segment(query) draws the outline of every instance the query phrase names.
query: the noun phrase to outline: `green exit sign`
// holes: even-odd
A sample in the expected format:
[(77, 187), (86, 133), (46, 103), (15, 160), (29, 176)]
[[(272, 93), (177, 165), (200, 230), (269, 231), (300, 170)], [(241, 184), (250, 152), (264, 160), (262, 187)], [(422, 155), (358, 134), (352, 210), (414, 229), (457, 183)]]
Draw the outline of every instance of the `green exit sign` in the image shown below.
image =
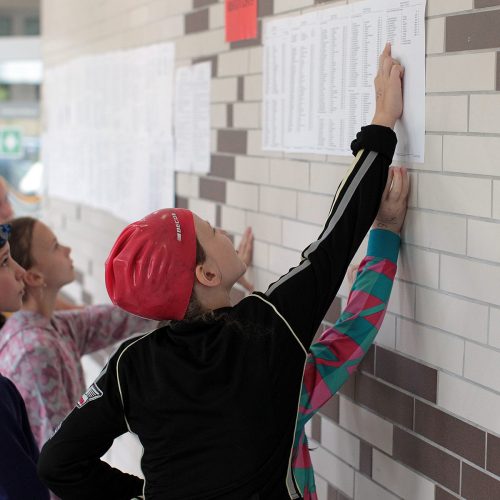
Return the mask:
[(0, 131), (0, 157), (7, 158), (19, 158), (23, 156), (23, 144), (22, 146), (23, 139), (21, 130), (16, 128), (2, 128)]

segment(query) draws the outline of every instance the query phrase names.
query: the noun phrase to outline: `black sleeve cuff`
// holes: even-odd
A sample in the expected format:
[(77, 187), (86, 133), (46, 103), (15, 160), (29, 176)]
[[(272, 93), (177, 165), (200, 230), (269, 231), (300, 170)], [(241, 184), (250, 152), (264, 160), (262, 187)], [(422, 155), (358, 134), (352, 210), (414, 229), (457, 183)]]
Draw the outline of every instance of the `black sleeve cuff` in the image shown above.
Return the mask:
[(397, 142), (397, 138), (395, 133), (391, 128), (378, 125), (369, 125), (361, 128), (361, 131), (357, 135), (355, 140), (351, 143), (351, 147), (354, 157), (362, 149), (377, 152), (392, 161)]

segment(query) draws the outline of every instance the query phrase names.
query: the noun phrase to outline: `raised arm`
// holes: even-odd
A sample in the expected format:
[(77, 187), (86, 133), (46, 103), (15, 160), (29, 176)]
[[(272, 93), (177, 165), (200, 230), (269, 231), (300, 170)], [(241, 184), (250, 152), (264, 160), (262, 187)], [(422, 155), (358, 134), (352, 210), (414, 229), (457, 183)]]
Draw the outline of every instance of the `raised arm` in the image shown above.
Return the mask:
[(345, 308), (336, 324), (324, 332), (319, 341), (311, 346), (305, 369), (301, 394), (298, 429), (302, 427), (340, 388), (357, 368), (359, 364), (373, 342), (384, 319), (396, 271), (400, 242), (399, 234), (406, 214), (409, 185), (408, 175), (405, 169), (391, 169), (378, 213), (369, 238), (367, 254), (360, 265)]
[(311, 498), (315, 498), (314, 474), (304, 429), (307, 422), (340, 388), (354, 371), (369, 348), (381, 326), (386, 310), (396, 270), (396, 265), (400, 242), (399, 235), (405, 218), (409, 188), (409, 179), (405, 169), (391, 169), (378, 213), (369, 240), (367, 255), (360, 265), (356, 279), (352, 287), (346, 307), (335, 325), (324, 332), (319, 342), (311, 346), (304, 373), (294, 444), (293, 465), (294, 475), (301, 490), (308, 499), (306, 492), (311, 493)]
[(390, 56), (389, 44), (381, 55), (379, 71), (375, 83), (377, 101), (373, 124), (363, 128), (351, 145), (355, 159), (344, 180), (337, 190), (328, 219), (318, 239), (303, 251), (301, 263), (269, 287), (263, 298), (272, 303), (287, 322), (306, 350), (341, 284), (349, 264), (375, 218), (388, 176), (388, 171), (396, 145), (396, 137), (391, 128), (402, 113), (402, 83), (403, 69)]
[(61, 311), (56, 312), (55, 317), (62, 326), (59, 331), (67, 332), (72, 337), (80, 355), (91, 353), (114, 344), (129, 337), (134, 334), (142, 333), (154, 329), (157, 323), (128, 313), (118, 307), (111, 305), (94, 305), (80, 309)]
[(311, 346), (306, 366), (301, 393), (300, 408), (300, 418), (302, 426), (332, 397), (355, 371), (374, 340), (384, 319), (396, 269), (396, 263), (399, 246), (399, 236), (384, 230), (371, 230), (368, 253), (361, 263), (346, 306), (336, 324), (323, 333), (319, 341)]

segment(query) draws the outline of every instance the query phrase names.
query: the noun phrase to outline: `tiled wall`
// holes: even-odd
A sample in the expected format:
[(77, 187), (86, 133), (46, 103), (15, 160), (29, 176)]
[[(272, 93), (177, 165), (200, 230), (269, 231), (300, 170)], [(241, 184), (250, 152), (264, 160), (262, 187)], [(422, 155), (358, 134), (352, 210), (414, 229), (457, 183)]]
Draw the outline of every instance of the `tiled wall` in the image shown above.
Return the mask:
[[(395, 499), (448, 500), (461, 497), (477, 500), (500, 499), (500, 0), (427, 0), (426, 162), (412, 167), (412, 193), (399, 272), (390, 308), (376, 347), (369, 352), (360, 372), (310, 425), (320, 499), (391, 500)], [(178, 66), (208, 59), (213, 62), (212, 99), (212, 164), (209, 176), (178, 174), (176, 181), (177, 204), (192, 209), (233, 232), (236, 241), (246, 225), (251, 225), (256, 235), (253, 279), (260, 290), (295, 263), (303, 246), (316, 237), (346, 165), (346, 158), (263, 152), (261, 146), (262, 47), (260, 41), (225, 43), (223, 0), (43, 0), (44, 58), (50, 67), (83, 54), (133, 47), (166, 40), (175, 40)], [(47, 216), (64, 242), (71, 243), (81, 279), (68, 292), (86, 301), (104, 301), (103, 262), (122, 222), (97, 210), (48, 199)], [(342, 3), (307, 0), (260, 0), (259, 17), (294, 14)], [(337, 308), (333, 307), (324, 324), (334, 320)]]

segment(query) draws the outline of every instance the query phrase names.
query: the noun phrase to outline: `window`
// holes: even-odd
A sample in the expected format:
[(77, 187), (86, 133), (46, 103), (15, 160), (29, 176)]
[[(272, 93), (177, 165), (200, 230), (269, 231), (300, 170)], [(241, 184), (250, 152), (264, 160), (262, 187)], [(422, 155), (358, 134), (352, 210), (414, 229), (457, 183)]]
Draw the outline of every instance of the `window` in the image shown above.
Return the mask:
[(0, 16), (0, 36), (11, 36), (12, 34), (12, 18), (10, 17), (4, 16)]
[(40, 35), (40, 23), (39, 16), (31, 16), (24, 19), (24, 34), (28, 36), (36, 36)]

